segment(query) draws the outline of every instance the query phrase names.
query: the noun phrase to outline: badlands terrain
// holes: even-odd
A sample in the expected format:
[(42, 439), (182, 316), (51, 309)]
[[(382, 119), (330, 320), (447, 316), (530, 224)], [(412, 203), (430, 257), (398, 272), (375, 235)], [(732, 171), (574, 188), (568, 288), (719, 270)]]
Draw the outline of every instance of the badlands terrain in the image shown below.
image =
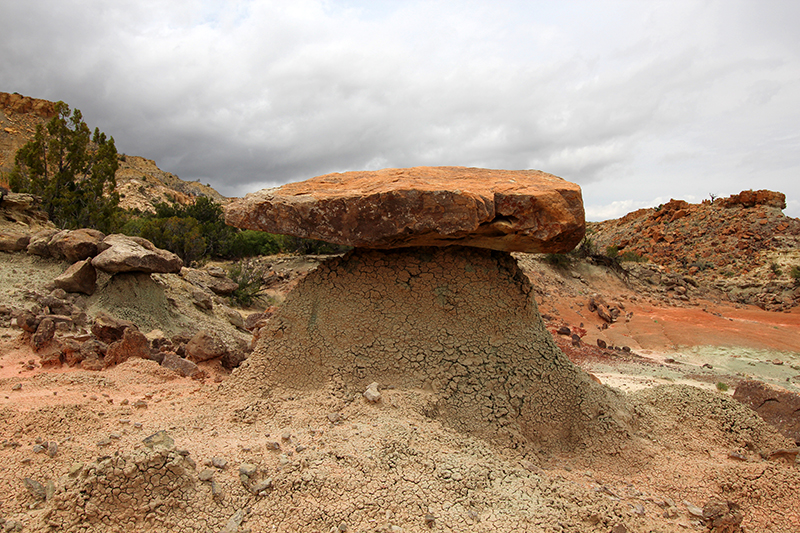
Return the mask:
[[(79, 230), (60, 234), (25, 199), (0, 203), (0, 208), (0, 371), (0, 529), (10, 531), (407, 532), (443, 531), (624, 532), (800, 532), (797, 408), (800, 379), (800, 287), (791, 272), (800, 265), (800, 221), (783, 216), (783, 194), (767, 191), (743, 191), (740, 195), (692, 205), (679, 200), (588, 227), (587, 237), (572, 254), (436, 252), (417, 249), (394, 256), (423, 284), (441, 278), (451, 285), (423, 308), (403, 307), (403, 317), (421, 331), (429, 313), (456, 309), (463, 320), (449, 324), (474, 345), (476, 333), (497, 326), (487, 344), (521, 363), (507, 368), (510, 376), (530, 362), (509, 349), (508, 337), (527, 350), (530, 332), (546, 372), (528, 389), (539, 394), (536, 405), (495, 374), (477, 386), (459, 364), (482, 370), (484, 361), (448, 358), (457, 350), (442, 332), (442, 383), (418, 368), (421, 341), (385, 319), (406, 278), (381, 299), (387, 261), (376, 254), (355, 252), (344, 257), (270, 256), (246, 260), (265, 279), (264, 297), (250, 309), (237, 308), (228, 296), (232, 288), (225, 262), (175, 267), (171, 254), (147, 249), (143, 243)], [(142, 158), (124, 156), (116, 179), (129, 208), (141, 209), (168, 198), (186, 202), (214, 191), (181, 181)], [(347, 320), (364, 322), (404, 344), (384, 346), (380, 337), (367, 340), (409, 364), (390, 365), (373, 381), (371, 362), (326, 360), (314, 332), (343, 316), (338, 332), (323, 339), (332, 350), (353, 350), (363, 332), (347, 328)], [(2, 93), (0, 152), (16, 149), (48, 115), (48, 102)], [(346, 299), (361, 291), (379, 305), (354, 314)], [(329, 373), (352, 373), (353, 381), (308, 381), (324, 365)], [(135, 266), (97, 258), (136, 248)], [(558, 417), (563, 392), (575, 404)], [(98, 265), (94, 277), (80, 277), (87, 262)], [(526, 421), (518, 428), (505, 423), (512, 414)], [(467, 279), (479, 292), (464, 292), (459, 283)], [(493, 229), (514, 224), (511, 216)], [(614, 256), (649, 261), (615, 261)], [(529, 411), (512, 413), (522, 403)]]
[[(800, 313), (797, 306), (778, 313), (731, 301), (719, 291), (689, 287), (687, 300), (679, 297), (664, 266), (624, 263), (628, 276), (589, 261), (573, 259), (569, 266), (554, 266), (539, 254), (515, 254), (550, 334), (572, 361), (617, 392), (637, 416), (631, 435), (609, 447), (537, 450), (520, 442), (504, 443), (473, 437), (437, 414), (435, 392), (380, 383), (378, 402), (368, 401), (361, 393), (324, 387), (294, 396), (278, 389), (247, 391), (239, 369), (228, 371), (218, 358), (200, 362), (194, 380), (147, 358), (133, 358), (101, 370), (84, 370), (79, 365), (43, 366), (28, 334), (14, 325), (16, 312), (40, 305), (50, 282), (70, 264), (22, 252), (2, 253), (0, 269), (4, 315), (0, 361), (0, 443), (0, 516), (7, 531), (615, 531), (797, 531), (800, 525), (796, 444), (730, 396), (740, 381), (756, 378), (796, 393), (800, 376)], [(212, 331), (232, 350), (250, 343), (253, 334), (230, 323), (230, 302), (207, 288), (219, 264), (174, 273), (139, 275), (135, 282), (101, 274), (94, 294), (66, 298), (89, 318), (70, 335), (88, 334), (92, 318), (102, 312), (132, 322), (150, 338), (186, 338), (202, 330)], [(278, 256), (255, 259), (268, 278), (268, 298), (257, 308), (238, 311), (243, 317), (291, 299), (290, 292), (326, 258)], [(620, 313), (611, 323), (598, 315), (597, 303)], [(212, 301), (209, 309), (198, 290)]]

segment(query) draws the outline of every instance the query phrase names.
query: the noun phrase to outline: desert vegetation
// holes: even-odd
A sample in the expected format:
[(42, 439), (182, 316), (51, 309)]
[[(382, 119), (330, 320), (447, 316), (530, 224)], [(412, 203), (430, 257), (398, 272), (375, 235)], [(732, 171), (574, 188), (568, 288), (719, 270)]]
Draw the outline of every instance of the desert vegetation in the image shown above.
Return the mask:
[(187, 264), (211, 258), (234, 259), (281, 253), (326, 254), (344, 252), (347, 247), (333, 245), (320, 241), (234, 228), (225, 224), (221, 205), (208, 197), (198, 196), (192, 204), (184, 205), (176, 201), (156, 203), (153, 213), (122, 209), (114, 175), (125, 155), (117, 153), (113, 138), (95, 128), (93, 135), (78, 109), (72, 110), (63, 102), (56, 102), (56, 115), (46, 124), (38, 126), (34, 137), (16, 152), (14, 169), (4, 179), (12, 191), (32, 194), (41, 198), (42, 208), (54, 224), (63, 229), (89, 228), (108, 233), (120, 233), (146, 238), (158, 247), (175, 253)]

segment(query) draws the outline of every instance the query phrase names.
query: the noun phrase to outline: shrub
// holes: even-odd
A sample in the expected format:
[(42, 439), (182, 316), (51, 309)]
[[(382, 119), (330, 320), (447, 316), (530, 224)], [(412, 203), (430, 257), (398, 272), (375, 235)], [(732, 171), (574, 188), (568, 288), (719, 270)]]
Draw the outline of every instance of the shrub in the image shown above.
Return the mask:
[(623, 262), (635, 262), (639, 263), (643, 262), (647, 262), (647, 258), (633, 251), (626, 251), (619, 255), (619, 260)]
[(253, 263), (245, 261), (233, 264), (229, 271), (229, 277), (239, 286), (233, 292), (230, 297), (232, 302), (242, 307), (248, 307), (253, 305), (264, 297), (264, 286), (263, 271)]
[(800, 266), (793, 266), (791, 272), (790, 271), (790, 276), (796, 281), (800, 281)]
[(724, 392), (728, 391), (729, 387), (728, 385), (722, 382), (718, 382), (716, 385), (716, 387), (719, 391)]
[(777, 263), (773, 262), (770, 264), (770, 268), (772, 272), (775, 276), (780, 276), (782, 275), (782, 271), (780, 267)]
[(565, 254), (549, 253), (544, 256), (544, 261), (556, 268), (567, 269), (571, 264), (569, 256)]
[(618, 246), (614, 245), (613, 245), (606, 247), (606, 255), (611, 258), (615, 258), (618, 256), (619, 250)]

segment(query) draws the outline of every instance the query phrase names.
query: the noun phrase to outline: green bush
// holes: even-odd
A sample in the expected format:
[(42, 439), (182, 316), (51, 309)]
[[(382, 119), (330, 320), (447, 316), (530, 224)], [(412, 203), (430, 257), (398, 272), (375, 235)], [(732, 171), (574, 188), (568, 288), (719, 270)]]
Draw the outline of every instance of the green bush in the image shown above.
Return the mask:
[(619, 250), (618, 246), (614, 245), (613, 245), (606, 247), (606, 255), (611, 258), (615, 258), (618, 256)]
[(790, 276), (796, 281), (800, 281), (800, 266), (793, 266), (791, 272), (790, 271)]
[(716, 387), (719, 391), (724, 392), (728, 391), (729, 387), (728, 385), (722, 382), (718, 382), (716, 385)]
[(643, 262), (647, 262), (647, 258), (633, 251), (626, 251), (619, 255), (618, 257), (621, 262), (635, 262), (639, 263)]
[(230, 296), (232, 302), (242, 307), (249, 307), (261, 300), (264, 296), (264, 286), (263, 271), (254, 264), (249, 262), (239, 262), (231, 266), (228, 276), (239, 285)]
[(544, 261), (549, 264), (556, 268), (565, 269), (571, 265), (571, 261), (568, 255), (565, 254), (549, 253), (544, 256)]

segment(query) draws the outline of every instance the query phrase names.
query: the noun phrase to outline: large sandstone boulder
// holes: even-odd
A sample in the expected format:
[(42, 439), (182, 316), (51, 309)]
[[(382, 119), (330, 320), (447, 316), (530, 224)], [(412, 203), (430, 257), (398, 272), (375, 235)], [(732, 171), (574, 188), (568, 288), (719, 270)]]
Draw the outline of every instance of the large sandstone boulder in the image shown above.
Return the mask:
[(59, 258), (63, 258), (70, 262), (75, 262), (87, 259), (95, 256), (98, 252), (98, 246), (106, 236), (102, 232), (93, 229), (83, 228), (75, 230), (64, 230), (54, 235), (48, 243), (48, 250), (53, 257)]
[(92, 261), (92, 265), (99, 270), (112, 273), (127, 272), (162, 273), (178, 273), (182, 267), (182, 261), (178, 256), (168, 251), (157, 248), (148, 240), (137, 237), (131, 237), (119, 234), (113, 234), (106, 237), (98, 248), (100, 252)]
[(67, 268), (65, 272), (53, 279), (51, 286), (62, 289), (67, 292), (91, 295), (95, 292), (97, 275), (95, 268), (92, 266), (90, 258), (77, 262)]
[(225, 209), (227, 223), (237, 227), (315, 239), (362, 248), (389, 249), (405, 247), (462, 245), (506, 251), (537, 252), (567, 252), (580, 242), (585, 232), (584, 213), (580, 187), (557, 177), (537, 170), (513, 171), (458, 167), (417, 167), (331, 174), (254, 193), (231, 203)]
[(260, 332), (254, 351), (226, 384), (235, 395), (279, 395), (276, 390), (298, 391), (329, 390), (348, 398), (359, 395), (374, 381), (382, 388), (425, 391), (431, 396), (425, 411), (452, 427), (491, 439), (529, 443), (549, 449), (569, 449), (595, 446), (610, 450), (624, 438), (631, 416), (621, 395), (595, 382), (565, 356), (554, 343), (537, 310), (530, 282), (509, 253), (463, 247), (426, 247), (385, 251), (357, 250), (324, 263), (302, 280)]

